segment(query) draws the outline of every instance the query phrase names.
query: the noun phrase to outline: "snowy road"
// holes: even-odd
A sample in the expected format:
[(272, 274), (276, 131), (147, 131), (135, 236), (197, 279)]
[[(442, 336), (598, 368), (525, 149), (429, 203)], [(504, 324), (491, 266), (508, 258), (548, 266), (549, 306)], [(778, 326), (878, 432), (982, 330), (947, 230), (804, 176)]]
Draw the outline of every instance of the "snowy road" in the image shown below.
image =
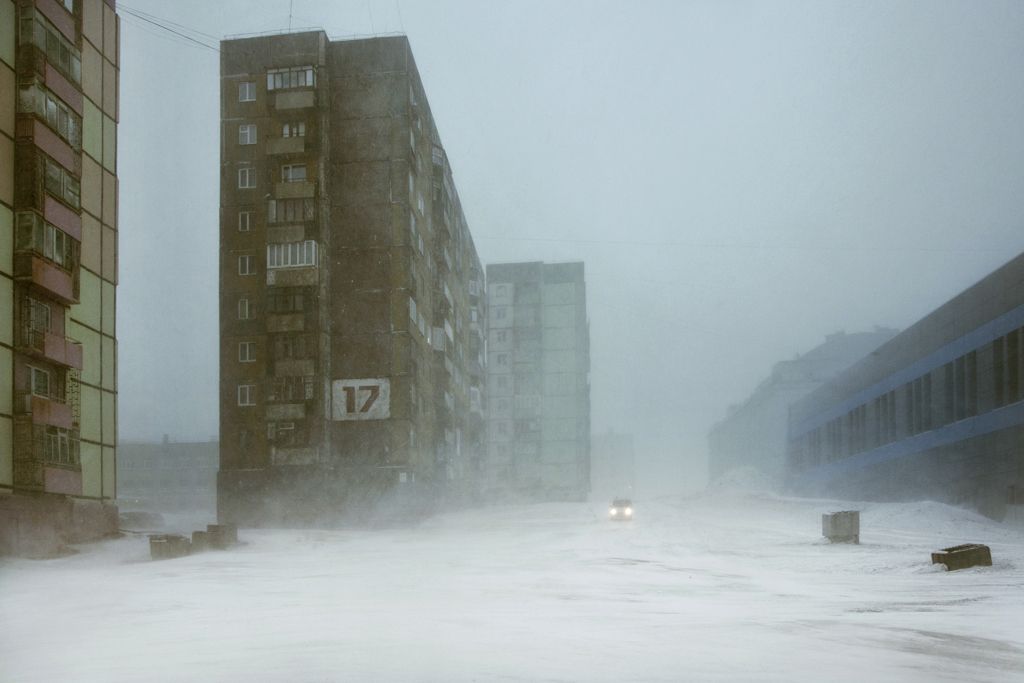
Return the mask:
[[(862, 546), (827, 545), (820, 539), (820, 514), (850, 505), (719, 493), (673, 502), (640, 503), (635, 523), (610, 524), (601, 506), (565, 504), (492, 508), (436, 517), (413, 529), (370, 531), (241, 531), (244, 548), (150, 563), (146, 538), (137, 535), (85, 548), (76, 556), (48, 561), (0, 561), (0, 681), (715, 681), (1024, 681), (1024, 532), (956, 508), (930, 503), (861, 505)], [(947, 573), (929, 563), (930, 551), (966, 541), (991, 545), (995, 566)]]

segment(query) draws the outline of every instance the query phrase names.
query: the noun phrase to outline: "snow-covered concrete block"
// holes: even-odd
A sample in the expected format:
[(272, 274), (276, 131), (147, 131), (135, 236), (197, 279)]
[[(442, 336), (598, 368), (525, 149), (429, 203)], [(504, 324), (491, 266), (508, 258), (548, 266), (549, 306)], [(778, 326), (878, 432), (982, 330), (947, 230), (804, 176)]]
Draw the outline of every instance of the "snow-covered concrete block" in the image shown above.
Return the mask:
[(149, 536), (151, 555), (151, 559), (169, 559), (186, 556), (190, 553), (191, 547), (191, 543), (189, 538), (184, 536), (171, 534), (160, 534)]
[(852, 543), (859, 544), (859, 511), (838, 511), (822, 515), (822, 534), (833, 543)]
[(964, 544), (944, 549), (931, 555), (933, 564), (944, 564), (949, 571), (957, 570), (977, 566), (992, 566), (990, 547), (980, 544)]

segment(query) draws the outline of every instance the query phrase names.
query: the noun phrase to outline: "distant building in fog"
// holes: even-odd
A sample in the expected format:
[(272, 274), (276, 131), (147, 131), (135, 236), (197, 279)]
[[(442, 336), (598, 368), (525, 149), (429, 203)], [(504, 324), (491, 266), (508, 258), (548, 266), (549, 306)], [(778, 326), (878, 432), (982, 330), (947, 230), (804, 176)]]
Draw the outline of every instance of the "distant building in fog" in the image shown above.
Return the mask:
[(628, 497), (633, 495), (635, 483), (635, 457), (633, 437), (629, 434), (618, 434), (610, 431), (604, 434), (593, 435), (591, 441), (591, 488), (592, 496), (602, 500), (618, 497)]
[(491, 264), (487, 268), (488, 296), (488, 360), (487, 369), (488, 441), (486, 489), (509, 492), (540, 500), (585, 500), (590, 486), (590, 431), (589, 336), (583, 263), (533, 263)]
[(711, 429), (709, 436), (709, 476), (712, 481), (733, 468), (744, 467), (755, 468), (776, 481), (782, 480), (786, 456), (788, 414), (789, 406), (892, 338), (898, 331), (886, 328), (877, 328), (871, 332), (848, 334), (841, 332), (827, 336), (825, 342), (802, 356), (775, 364), (771, 373), (742, 404), (730, 407), (728, 415)]
[(152, 510), (167, 511), (199, 510), (213, 512), (216, 508), (216, 485), (219, 457), (219, 445), (218, 441), (174, 443), (165, 438), (162, 443), (122, 443), (119, 452), (119, 500), (124, 508), (139, 507)]
[(1024, 503), (1024, 315), (1024, 253), (931, 313), (792, 407), (789, 428), (789, 485), (799, 493), (877, 500), (930, 499), (953, 503), (969, 503), (993, 517), (1002, 517), (1007, 506)]

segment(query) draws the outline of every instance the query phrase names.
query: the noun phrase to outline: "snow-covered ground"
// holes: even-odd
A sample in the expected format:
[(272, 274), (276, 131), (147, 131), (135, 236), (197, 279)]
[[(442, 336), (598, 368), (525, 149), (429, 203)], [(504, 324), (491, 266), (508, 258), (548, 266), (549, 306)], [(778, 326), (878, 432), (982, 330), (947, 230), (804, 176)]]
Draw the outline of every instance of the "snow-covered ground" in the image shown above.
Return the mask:
[[(639, 502), (634, 523), (610, 523), (602, 505), (562, 504), (489, 508), (439, 516), (410, 529), (365, 531), (240, 531), (243, 547), (160, 562), (149, 561), (147, 539), (140, 534), (81, 548), (80, 554), (48, 561), (0, 561), (0, 681), (723, 681), (1024, 681), (1024, 531), (939, 503), (861, 504), (785, 499), (749, 491), (713, 489), (697, 498)], [(991, 546), (995, 566), (948, 573), (930, 563), (930, 551), (967, 541)], [(820, 539), (820, 513), (853, 507), (861, 509), (861, 546), (831, 545)]]

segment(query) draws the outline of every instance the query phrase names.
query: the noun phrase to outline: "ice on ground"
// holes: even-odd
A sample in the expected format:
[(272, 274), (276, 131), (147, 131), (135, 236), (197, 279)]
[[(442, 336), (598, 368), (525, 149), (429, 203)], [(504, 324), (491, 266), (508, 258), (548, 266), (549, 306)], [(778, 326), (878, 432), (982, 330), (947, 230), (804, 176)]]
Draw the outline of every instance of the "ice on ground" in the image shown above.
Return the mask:
[[(46, 561), (7, 560), (0, 563), (0, 681), (536, 681), (1024, 681), (1024, 532), (958, 508), (933, 503), (877, 504), (722, 494), (713, 490), (699, 497), (667, 501), (635, 501), (636, 520), (610, 524), (604, 504), (515, 505), (454, 513), (425, 520), (415, 528), (368, 531), (240, 531), (245, 547), (152, 563), (143, 534), (81, 548), (79, 555)], [(929, 563), (932, 550), (964, 542), (982, 542), (991, 546), (995, 566), (948, 573)], [(830, 545), (820, 538), (820, 514), (839, 509), (861, 509), (861, 545)]]

